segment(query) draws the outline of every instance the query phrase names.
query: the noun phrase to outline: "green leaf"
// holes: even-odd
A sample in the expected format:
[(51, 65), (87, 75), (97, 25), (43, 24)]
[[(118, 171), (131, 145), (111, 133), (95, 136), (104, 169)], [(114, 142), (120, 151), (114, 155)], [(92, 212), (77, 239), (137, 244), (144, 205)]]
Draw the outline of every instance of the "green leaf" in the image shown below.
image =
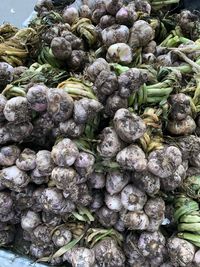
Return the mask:
[(111, 228), (111, 229), (92, 228), (91, 228), (87, 231), (86, 241), (89, 243), (91, 243), (90, 246), (91, 247), (92, 247), (99, 241), (100, 241), (106, 237), (111, 237), (115, 239), (120, 245), (122, 240), (123, 242), (123, 238), (122, 235), (118, 233), (118, 232)]
[(86, 215), (90, 222), (94, 221), (95, 220), (93, 216), (89, 210), (87, 208), (83, 207), (78, 207), (79, 214), (84, 215)]
[(183, 223), (200, 223), (200, 214), (194, 215), (196, 214), (192, 215), (194, 214), (186, 214), (188, 215), (184, 215), (180, 218), (180, 222)]
[(90, 150), (90, 146), (89, 146), (88, 142), (83, 139), (75, 139), (74, 141), (78, 148), (78, 149), (91, 154), (96, 157), (96, 155)]
[(60, 248), (52, 257), (53, 259), (56, 258), (60, 257), (61, 256), (66, 253), (66, 252), (70, 250), (82, 239), (84, 235), (81, 235), (79, 238), (75, 239), (66, 245)]
[(117, 63), (110, 63), (109, 66), (110, 64), (111, 68), (113, 68), (117, 75), (119, 75), (129, 70), (130, 68), (126, 66), (123, 66)]
[(181, 231), (186, 231), (195, 232), (199, 232), (200, 230), (200, 223), (180, 223), (178, 226), (178, 230)]
[(199, 210), (199, 206), (197, 202), (193, 201), (189, 202), (185, 204), (184, 204), (179, 208), (175, 211), (174, 216), (175, 220), (178, 221), (181, 216), (191, 213), (191, 212)]
[(94, 239), (91, 245), (91, 248), (99, 241), (103, 239), (111, 234), (112, 234), (113, 229), (108, 230), (106, 233), (105, 233), (94, 237)]
[(178, 235), (178, 237), (189, 241), (195, 245), (199, 247), (200, 247), (200, 235), (188, 233), (186, 232), (182, 233), (178, 233), (177, 237)]
[(91, 228), (88, 230), (89, 234), (87, 238), (87, 242), (91, 242), (95, 236), (102, 234), (107, 233), (107, 230), (103, 229), (98, 229), (100, 228), (94, 229), (96, 228)]
[(47, 257), (44, 257), (37, 260), (36, 263), (39, 262), (49, 262), (51, 260), (51, 256)]
[(72, 212), (72, 215), (77, 219), (80, 221), (82, 221), (86, 222), (88, 220), (83, 216), (81, 215), (77, 212)]

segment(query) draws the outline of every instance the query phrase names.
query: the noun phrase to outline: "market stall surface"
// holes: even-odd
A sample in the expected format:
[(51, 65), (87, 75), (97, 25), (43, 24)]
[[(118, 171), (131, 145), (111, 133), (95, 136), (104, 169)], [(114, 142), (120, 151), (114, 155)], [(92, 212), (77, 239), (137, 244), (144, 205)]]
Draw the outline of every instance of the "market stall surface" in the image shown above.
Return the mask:
[(23, 23), (29, 16), (32, 13), (36, 0), (1, 0), (0, 15), (0, 24), (5, 23), (3, 22), (8, 22), (17, 26), (17, 27), (21, 27)]

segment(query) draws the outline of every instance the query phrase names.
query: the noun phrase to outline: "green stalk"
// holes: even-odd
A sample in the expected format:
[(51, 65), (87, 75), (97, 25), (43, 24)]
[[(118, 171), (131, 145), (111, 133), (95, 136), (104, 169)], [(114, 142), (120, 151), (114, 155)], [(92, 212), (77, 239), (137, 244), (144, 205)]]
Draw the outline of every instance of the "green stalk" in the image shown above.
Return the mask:
[(165, 47), (175, 47), (179, 45), (180, 43), (179, 37), (177, 36), (174, 37), (169, 40), (168, 41), (165, 45)]
[(120, 65), (121, 64), (115, 63), (112, 63), (108, 64), (112, 67), (110, 68), (113, 68), (117, 75), (119, 75), (125, 72), (130, 69), (129, 67)]
[(166, 0), (168, 1), (162, 0), (164, 1), (160, 0), (162, 1), (158, 0), (160, 1), (155, 1), (151, 2), (152, 7), (156, 7), (160, 6), (160, 8), (161, 8), (166, 5), (176, 4), (179, 3), (179, 0)]
[(134, 101), (135, 101), (136, 94), (135, 93), (131, 95), (128, 99), (128, 106), (130, 107), (134, 105)]
[(16, 56), (22, 58), (26, 58), (28, 54), (28, 52), (26, 51), (17, 51), (17, 48), (16, 50), (12, 49), (8, 50), (5, 50), (4, 53), (5, 54), (9, 56), (11, 55), (12, 56)]
[(147, 102), (150, 104), (160, 103), (162, 101), (167, 99), (169, 97), (166, 96), (164, 97), (149, 97), (147, 98)]
[[(178, 70), (183, 74), (188, 74), (192, 72), (192, 67), (188, 64), (184, 64), (186, 65), (181, 65), (177, 67), (169, 67), (169, 69), (173, 71), (174, 69)], [(200, 65), (200, 60), (199, 63)]]
[[(194, 44), (190, 45), (185, 46), (187, 47), (183, 47), (175, 48), (177, 49), (182, 52), (184, 53), (199, 52), (200, 54), (200, 45), (198, 44)], [(174, 48), (171, 48), (169, 49), (173, 51), (174, 49)]]
[(19, 88), (15, 87), (11, 89), (9, 93), (16, 94), (21, 96), (25, 96), (26, 95), (25, 91), (21, 88), (17, 87)]
[(200, 223), (180, 223), (178, 226), (178, 230), (181, 231), (186, 231), (195, 232), (199, 232), (200, 230)]
[(188, 203), (183, 206), (182, 206), (175, 211), (174, 216), (174, 217), (177, 222), (180, 218), (180, 217), (184, 215), (192, 212), (193, 211), (197, 211), (199, 210), (199, 206), (197, 202), (193, 201), (192, 201)]
[(159, 90), (166, 85), (169, 85), (167, 84), (171, 82), (167, 80), (166, 81), (157, 83), (155, 84), (146, 86), (146, 88), (151, 90), (152, 89), (158, 89)]
[[(129, 97), (129, 105), (130, 107), (134, 105), (135, 107), (139, 105), (150, 103), (155, 103), (155, 104), (160, 102), (163, 100), (167, 99), (170, 94), (173, 90), (173, 86), (177, 81), (177, 72), (175, 69), (174, 72), (168, 72), (167, 78), (164, 81), (155, 83), (156, 84), (148, 85), (144, 84), (137, 93), (135, 93)], [(117, 74), (118, 75), (130, 69), (131, 68), (115, 63), (113, 63), (109, 65), (114, 69)], [(141, 69), (144, 73), (144, 71), (148, 73), (148, 70), (142, 69)], [(153, 73), (151, 73), (152, 77)]]
[(72, 77), (71, 77), (66, 80), (60, 83), (57, 87), (63, 89), (68, 88), (75, 89), (79, 89), (79, 90), (88, 92), (93, 94), (92, 86), (91, 82), (90, 84), (86, 82), (83, 80)]
[(189, 233), (178, 233), (178, 237), (189, 241), (198, 247), (200, 247), (200, 235), (193, 234)]
[(89, 92), (85, 91), (84, 91), (80, 89), (71, 88), (67, 87), (67, 88), (62, 89), (69, 94), (78, 95), (76, 96), (86, 97), (88, 98), (97, 100), (97, 97), (93, 94)]
[[(185, 64), (175, 67), (165, 67), (161, 68), (159, 76), (160, 75), (163, 75), (161, 74), (167, 72), (171, 71), (173, 72), (174, 71), (180, 71), (182, 75), (183, 74), (190, 74), (193, 70), (192, 66), (189, 64)], [(195, 62), (193, 62), (200, 66), (200, 58)]]
[(179, 40), (182, 44), (186, 44), (190, 42), (191, 40), (182, 36), (181, 37), (180, 35)]
[(174, 206), (176, 210), (183, 207), (183, 206), (185, 207), (194, 202), (193, 201), (191, 198), (190, 198), (186, 196), (182, 196), (177, 199), (175, 199), (175, 201)]
[[(149, 81), (153, 83), (157, 83), (157, 71), (153, 68), (151, 67), (153, 66), (145, 65), (140, 65), (141, 68), (139, 69), (143, 75), (147, 75)], [(121, 64), (115, 63), (110, 63), (111, 69), (115, 71), (115, 72), (118, 76), (127, 71), (132, 68), (131, 67), (130, 65), (130, 67), (119, 65)]]
[(196, 78), (197, 87), (196, 88), (193, 99), (192, 99), (195, 105), (198, 105), (200, 101), (200, 79), (198, 78)]
[(23, 88), (15, 86), (9, 85), (2, 91), (2, 94), (8, 98), (10, 98), (12, 96), (25, 96), (26, 94), (26, 93)]
[(200, 68), (199, 64), (195, 62), (189, 58), (183, 53), (179, 50), (177, 49), (175, 49), (174, 52), (180, 56), (186, 63), (190, 64), (193, 70), (198, 74), (200, 73)]
[(200, 111), (200, 105), (197, 105), (196, 108), (196, 113), (199, 113)]
[(190, 40), (184, 37), (174, 36), (173, 38), (169, 39), (168, 38), (165, 42), (164, 40), (160, 46), (170, 48), (179, 46), (181, 44), (187, 44)]
[(147, 97), (160, 97), (169, 96), (169, 95), (173, 90), (173, 88), (169, 87), (165, 88), (161, 88), (160, 90), (156, 89), (152, 89), (148, 90), (147, 88)]
[(134, 57), (133, 64), (134, 62), (134, 67), (142, 64), (142, 48), (138, 48), (134, 53)]
[(13, 97), (20, 96), (25, 97), (26, 95), (26, 94), (24, 91), (23, 93), (21, 92), (11, 91), (13, 92), (10, 92), (8, 96), (6, 96), (8, 99)]
[(190, 214), (186, 215), (184, 215), (180, 218), (180, 222), (183, 223), (200, 223), (200, 214), (198, 213), (197, 215), (193, 214), (195, 215)]
[(165, 47), (168, 42), (172, 39), (174, 35), (172, 33), (168, 35), (160, 44), (161, 47)]
[(91, 93), (93, 93), (92, 86), (91, 84), (88, 84), (84, 81), (71, 77), (67, 79), (67, 83), (68, 82), (70, 83), (70, 87), (75, 88), (80, 87), (81, 90), (87, 91)]
[(181, 194), (177, 196), (175, 200), (175, 208), (180, 208), (181, 206), (186, 204), (192, 201), (192, 200), (183, 194)]
[(46, 64), (42, 65), (33, 66), (31, 65), (29, 69), (24, 72), (19, 79), (15, 80), (12, 84), (16, 85), (20, 85), (25, 84), (28, 82), (32, 81), (37, 83), (42, 82), (46, 84), (47, 86), (52, 87), (56, 84), (57, 85), (61, 79), (66, 78), (67, 74), (65, 71), (54, 68), (48, 64)]
[(171, 87), (173, 84), (173, 80), (166, 80), (166, 81), (152, 85), (148, 85), (148, 86), (144, 84), (140, 89), (139, 92), (132, 97), (131, 101), (132, 103), (134, 97), (134, 101), (138, 103), (139, 106), (143, 104), (152, 103), (159, 103), (163, 100), (167, 99), (172, 91), (173, 91), (173, 88)]
[[(25, 82), (30, 81), (39, 74), (37, 73), (28, 73), (27, 71), (27, 75), (23, 75), (22, 73), (22, 77), (14, 81), (13, 84), (23, 84)], [(26, 73), (25, 71), (24, 74)]]

